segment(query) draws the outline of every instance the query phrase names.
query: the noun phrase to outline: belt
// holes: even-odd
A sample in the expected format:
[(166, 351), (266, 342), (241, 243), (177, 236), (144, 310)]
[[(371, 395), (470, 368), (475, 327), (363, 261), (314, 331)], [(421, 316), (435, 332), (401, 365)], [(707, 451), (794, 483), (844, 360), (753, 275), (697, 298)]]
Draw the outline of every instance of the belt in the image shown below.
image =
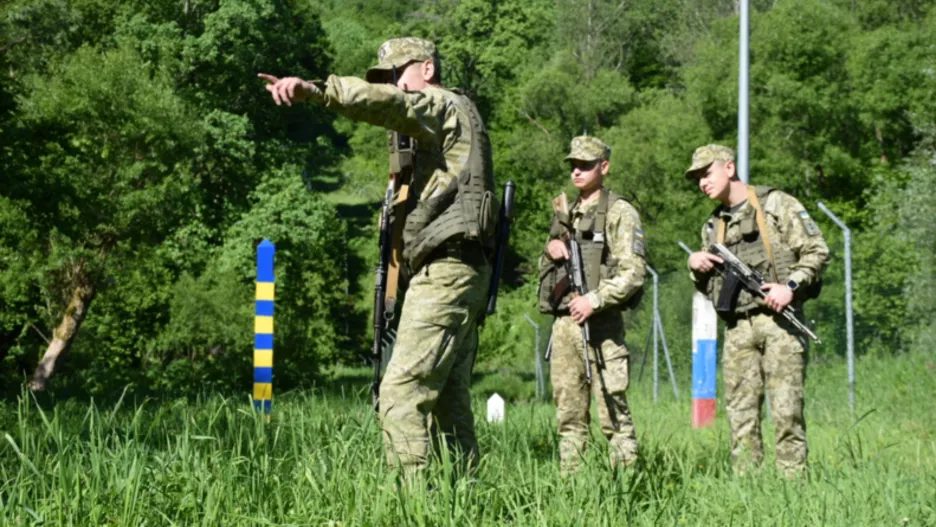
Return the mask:
[(486, 264), (488, 260), (486, 253), (480, 242), (473, 240), (454, 240), (445, 242), (434, 250), (426, 257), (425, 262), (428, 263), (434, 260), (442, 258), (451, 258), (459, 260), (470, 265), (475, 265)]
[(765, 315), (774, 315), (778, 313), (764, 306), (758, 306), (745, 311), (739, 312), (722, 313), (722, 317), (725, 322), (729, 324), (734, 324), (743, 319), (750, 319), (758, 315), (764, 314)]

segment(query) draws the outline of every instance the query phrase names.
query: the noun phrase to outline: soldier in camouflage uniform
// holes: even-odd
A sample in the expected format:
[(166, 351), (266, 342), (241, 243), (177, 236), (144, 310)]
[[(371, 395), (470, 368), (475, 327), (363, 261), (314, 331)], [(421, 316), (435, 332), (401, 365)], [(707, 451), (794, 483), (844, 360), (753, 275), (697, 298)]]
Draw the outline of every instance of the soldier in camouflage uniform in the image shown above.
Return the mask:
[(380, 387), (380, 406), (385, 449), (389, 463), (411, 474), (426, 466), (435, 439), (444, 438), (453, 449), (461, 451), (464, 460), (474, 463), (478, 453), (469, 390), (470, 376), (478, 345), (477, 321), (484, 305), (491, 272), (488, 255), (493, 247), (496, 206), (490, 144), (476, 106), (462, 93), (442, 87), (440, 65), (434, 43), (414, 37), (388, 40), (379, 49), (379, 63), (368, 71), (365, 78), (329, 76), (325, 82), (261, 75), (277, 104), (310, 100), (347, 117), (397, 131), (416, 141), (416, 162), (410, 190), (418, 198), (410, 205), (403, 233), (404, 259), (411, 276), (393, 353)]
[[(610, 443), (610, 459), (613, 467), (627, 466), (636, 461), (638, 447), (635, 431), (626, 396), (629, 379), (629, 353), (625, 345), (622, 308), (639, 296), (645, 277), (645, 242), (638, 213), (630, 203), (603, 187), (603, 181), (609, 169), (610, 148), (595, 137), (582, 136), (572, 139), (570, 154), (565, 159), (571, 163), (571, 179), (580, 192), (565, 218), (555, 215), (546, 249), (540, 260), (540, 310), (556, 315), (552, 330), (551, 375), (560, 439), (560, 464), (563, 474), (575, 471), (579, 466), (588, 439), (590, 398), (593, 394), (597, 402), (601, 430)], [(568, 247), (561, 237), (574, 235), (581, 247), (588, 291), (584, 296), (572, 297), (562, 279), (567, 273), (564, 263), (569, 259)], [(590, 323), (591, 339), (588, 343), (592, 380), (590, 387), (586, 376), (581, 326), (586, 320)], [(563, 225), (572, 225), (572, 234)]]
[(767, 389), (775, 428), (776, 468), (788, 476), (794, 476), (805, 470), (807, 459), (806, 426), (803, 413), (806, 340), (802, 334), (776, 313), (792, 304), (800, 313), (803, 301), (818, 294), (820, 273), (827, 262), (829, 252), (819, 228), (799, 201), (788, 194), (772, 188), (748, 186), (736, 176), (733, 150), (720, 145), (707, 145), (696, 149), (685, 177), (697, 182), (701, 191), (711, 199), (721, 202), (702, 228), (702, 251), (691, 254), (688, 262), (696, 288), (715, 302), (720, 292), (723, 280), (712, 270), (722, 260), (705, 250), (713, 243), (721, 242), (742, 261), (763, 274), (767, 281), (763, 288), (767, 293), (766, 300), (741, 290), (732, 310), (718, 313), (726, 323), (723, 364), (727, 412), (731, 427), (732, 459), (739, 472), (762, 463), (761, 409)]

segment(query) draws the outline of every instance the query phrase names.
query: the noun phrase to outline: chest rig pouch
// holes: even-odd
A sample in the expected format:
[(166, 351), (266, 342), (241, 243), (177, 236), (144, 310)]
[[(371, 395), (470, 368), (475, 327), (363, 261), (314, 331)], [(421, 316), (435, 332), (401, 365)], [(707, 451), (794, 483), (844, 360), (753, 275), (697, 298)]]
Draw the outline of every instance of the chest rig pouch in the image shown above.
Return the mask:
[[(566, 240), (573, 235), (581, 248), (586, 285), (589, 292), (597, 289), (601, 280), (612, 278), (618, 274), (619, 268), (617, 260), (611, 256), (607, 244), (606, 222), (608, 210), (613, 203), (623, 197), (602, 188), (597, 206), (583, 215), (573, 228), (573, 218), (561, 213), (555, 212), (550, 230), (550, 240), (558, 239)], [(568, 304), (572, 299), (570, 269), (568, 262), (560, 261), (544, 265), (540, 272), (539, 297), (539, 308), (541, 312), (559, 315), (568, 313)], [(622, 310), (634, 309), (640, 301), (643, 291), (642, 287), (622, 305), (616, 307)]]
[(459, 239), (478, 242), (480, 248), (490, 253), (494, 246), (494, 235), (498, 206), (494, 193), (494, 179), (490, 144), (486, 130), (476, 106), (465, 96), (454, 91), (450, 102), (456, 109), (464, 127), (465, 136), (458, 140), (468, 142), (468, 149), (459, 162), (464, 168), (439, 195), (418, 202), (408, 216), (403, 234), (405, 251), (404, 256), (410, 268), (414, 271), (420, 268), (430, 254), (450, 239)]
[[(709, 243), (721, 242), (743, 262), (763, 275), (766, 281), (777, 283), (785, 282), (798, 258), (784, 243), (775, 243), (782, 240), (782, 236), (771, 236), (767, 218), (761, 206), (775, 189), (767, 186), (748, 186), (748, 196), (749, 208), (743, 217), (738, 220), (738, 229), (728, 230), (728, 224), (730, 217), (718, 212), (714, 230), (709, 233)], [(711, 298), (716, 304), (716, 310), (723, 312), (744, 312), (764, 304), (761, 298), (734, 284), (728, 284), (732, 289), (729, 295), (722, 291), (726, 284), (721, 276), (715, 276)], [(796, 300), (802, 301), (817, 297), (822, 286), (821, 279), (797, 291)], [(777, 227), (777, 234), (782, 234)]]

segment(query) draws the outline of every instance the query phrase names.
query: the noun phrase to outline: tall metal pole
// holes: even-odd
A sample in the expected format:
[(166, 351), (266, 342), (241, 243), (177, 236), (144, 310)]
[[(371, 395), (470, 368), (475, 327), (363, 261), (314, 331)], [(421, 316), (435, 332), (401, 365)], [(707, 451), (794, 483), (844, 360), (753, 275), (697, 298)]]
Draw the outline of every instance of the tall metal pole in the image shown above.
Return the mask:
[(847, 360), (849, 391), (849, 403), (853, 414), (855, 410), (855, 384), (854, 361), (854, 328), (853, 319), (852, 284), (851, 232), (847, 225), (843, 222), (820, 201), (816, 201), (817, 205), (844, 233), (845, 271), (845, 284), (846, 288), (845, 297), (847, 344)]
[(749, 4), (748, 0), (740, 0), (740, 28), (739, 69), (739, 95), (738, 118), (738, 146), (736, 167), (739, 178), (745, 183), (749, 183), (748, 162), (749, 131), (748, 127), (749, 119), (748, 89), (749, 81)]

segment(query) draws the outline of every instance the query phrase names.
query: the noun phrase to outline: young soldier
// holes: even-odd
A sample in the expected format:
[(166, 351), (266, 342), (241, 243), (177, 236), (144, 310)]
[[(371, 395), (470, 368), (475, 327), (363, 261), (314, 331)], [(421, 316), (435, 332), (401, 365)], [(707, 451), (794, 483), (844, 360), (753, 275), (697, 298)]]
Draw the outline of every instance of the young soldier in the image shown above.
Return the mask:
[(492, 197), (494, 185), (490, 147), (486, 130), (475, 105), (463, 94), (442, 87), (440, 66), (434, 43), (416, 38), (399, 38), (387, 41), (379, 48), (379, 63), (368, 71), (365, 79), (331, 76), (325, 82), (261, 75), (276, 104), (310, 100), (349, 118), (388, 128), (412, 138), (417, 143), (410, 194), (417, 197), (409, 203), (403, 234), (403, 256), (411, 277), (399, 324), (394, 352), (380, 386), (380, 407), (386, 454), (391, 465), (411, 474), (426, 466), (430, 453), (430, 426), (471, 461), (478, 453), (469, 390), (470, 375), (478, 342), (477, 321), (485, 302), (491, 270), (486, 254), (492, 249), (496, 209)]
[(703, 193), (720, 203), (702, 229), (702, 250), (689, 256), (688, 262), (696, 288), (716, 301), (723, 281), (712, 269), (722, 259), (704, 250), (714, 243), (721, 242), (742, 261), (762, 274), (769, 283), (765, 283), (766, 300), (742, 290), (732, 309), (718, 313), (726, 323), (723, 364), (727, 412), (731, 427), (732, 459), (739, 472), (763, 462), (760, 412), (766, 388), (769, 392), (772, 416), (775, 424), (776, 468), (791, 477), (805, 469), (807, 460), (806, 427), (803, 412), (806, 338), (777, 313), (791, 303), (801, 312), (802, 302), (818, 293), (819, 275), (828, 259), (828, 249), (819, 229), (799, 201), (786, 193), (767, 187), (748, 186), (736, 176), (733, 150), (723, 146), (706, 144), (695, 151), (686, 177), (696, 182)]
[[(612, 466), (627, 466), (637, 459), (637, 440), (625, 393), (629, 383), (628, 360), (621, 309), (641, 291), (645, 275), (645, 244), (638, 213), (631, 204), (602, 186), (609, 169), (610, 148), (596, 137), (583, 136), (572, 139), (570, 153), (565, 159), (570, 162), (572, 181), (580, 194), (568, 211), (559, 205), (553, 219), (548, 243), (540, 262), (540, 309), (556, 316), (552, 331), (551, 374), (560, 440), (560, 467), (565, 474), (579, 467), (588, 436), (590, 395), (594, 394), (598, 406), (601, 429), (609, 441)], [(569, 244), (564, 241), (570, 236), (579, 242), (588, 292), (583, 296), (573, 296), (568, 285)], [(590, 338), (587, 343), (590, 370), (586, 372), (585, 349), (582, 327), (586, 322), (589, 326)], [(563, 193), (553, 204), (567, 202)]]

